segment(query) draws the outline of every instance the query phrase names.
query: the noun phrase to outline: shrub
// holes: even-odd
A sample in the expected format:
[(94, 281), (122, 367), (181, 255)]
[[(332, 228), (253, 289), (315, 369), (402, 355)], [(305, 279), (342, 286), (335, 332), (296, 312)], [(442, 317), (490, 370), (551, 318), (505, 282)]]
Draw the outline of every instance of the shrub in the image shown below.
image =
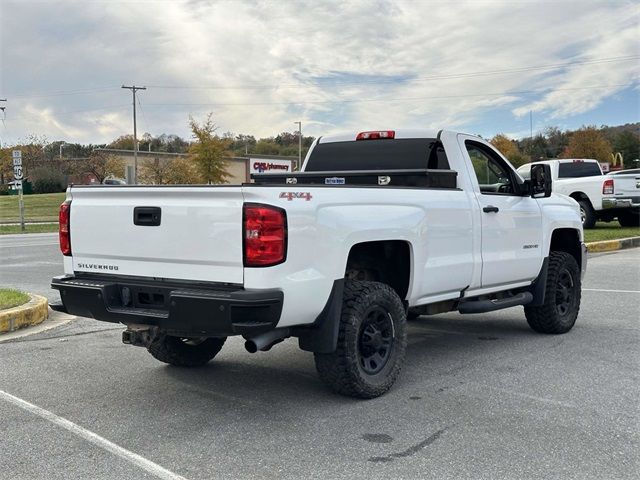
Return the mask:
[(49, 167), (39, 167), (34, 169), (30, 173), (30, 178), (33, 184), (33, 192), (38, 194), (43, 193), (56, 193), (65, 191), (66, 187), (66, 177), (57, 169)]

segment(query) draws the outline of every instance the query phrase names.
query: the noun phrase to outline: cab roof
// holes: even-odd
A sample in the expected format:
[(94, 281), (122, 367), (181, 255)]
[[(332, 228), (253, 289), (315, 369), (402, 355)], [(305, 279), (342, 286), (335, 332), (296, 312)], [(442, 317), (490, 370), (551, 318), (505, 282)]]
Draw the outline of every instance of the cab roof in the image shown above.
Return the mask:
[(391, 131), (395, 132), (394, 139), (425, 138), (437, 138), (438, 134), (441, 130), (404, 129), (395, 129), (386, 130), (382, 129), (378, 130), (364, 130), (344, 132), (334, 134), (320, 137), (318, 143), (326, 143), (339, 142), (356, 141), (357, 134), (364, 132)]

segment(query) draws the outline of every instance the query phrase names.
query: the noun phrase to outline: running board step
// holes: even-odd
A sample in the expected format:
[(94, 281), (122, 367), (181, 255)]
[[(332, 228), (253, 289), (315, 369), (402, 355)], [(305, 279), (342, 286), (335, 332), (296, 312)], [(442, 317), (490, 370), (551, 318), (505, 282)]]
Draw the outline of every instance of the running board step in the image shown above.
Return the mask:
[(483, 313), (521, 305), (525, 305), (533, 301), (533, 295), (529, 292), (523, 292), (507, 298), (487, 300), (481, 300), (461, 301), (458, 308), (459, 312), (464, 314)]

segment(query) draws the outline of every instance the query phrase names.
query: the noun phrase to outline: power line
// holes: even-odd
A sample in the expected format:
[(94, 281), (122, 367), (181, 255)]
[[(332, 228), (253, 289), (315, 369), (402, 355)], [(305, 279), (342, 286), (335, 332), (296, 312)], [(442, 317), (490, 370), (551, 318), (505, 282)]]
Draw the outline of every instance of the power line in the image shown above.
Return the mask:
[(359, 99), (339, 99), (333, 100), (272, 102), (232, 103), (147, 103), (146, 106), (204, 106), (211, 107), (234, 106), (254, 106), (277, 105), (309, 105), (318, 104), (351, 103), (388, 102), (408, 101), (465, 98), (498, 96), (521, 95), (539, 93), (543, 93), (547, 91), (569, 91), (595, 89), (606, 88), (633, 86), (634, 82), (625, 84), (617, 84), (590, 86), (586, 87), (558, 88), (557, 89), (549, 88), (541, 90), (506, 91), (504, 92), (454, 95), (434, 96), (391, 98)]
[[(422, 77), (410, 77), (406, 80), (414, 82), (462, 78), (518, 73), (540, 70), (548, 70), (581, 65), (593, 65), (629, 61), (640, 59), (640, 55), (630, 55), (587, 60), (580, 60), (562, 63), (504, 69), (434, 75)], [(193, 85), (147, 85), (151, 87), (161, 89), (208, 90), (251, 89), (296, 88), (312, 86), (326, 86), (380, 84), (397, 83), (402, 75), (390, 77), (371, 79), (332, 80), (328, 79), (324, 81), (304, 81), (294, 84), (254, 84), (219, 86)], [(110, 85), (106, 86), (66, 90), (60, 90), (47, 92), (25, 93), (11, 94), (12, 98), (26, 99), (92, 94), (113, 91), (120, 87)]]
[[(89, 112), (103, 110), (121, 108), (128, 107), (131, 105), (129, 103), (125, 104), (109, 105), (91, 108), (68, 111), (57, 112), (53, 114), (57, 117), (72, 115), (78, 113)], [(25, 118), (30, 118), (34, 115), (20, 115), (20, 114), (11, 118), (18, 118), (16, 119)]]
[(114, 91), (118, 89), (118, 87), (111, 86), (107, 87), (97, 87), (93, 88), (79, 89), (63, 91), (56, 91), (40, 93), (22, 94), (16, 94), (11, 97), (24, 99), (37, 98), (42, 98), (60, 96), (67, 96), (87, 94), (99, 93), (107, 91)]
[[(419, 81), (428, 81), (446, 79), (466, 78), (493, 75), (528, 72), (528, 71), (547, 70), (580, 65), (593, 65), (633, 60), (640, 59), (640, 55), (631, 55), (598, 59), (546, 65), (482, 71), (447, 74), (408, 78), (407, 80), (414, 82)], [(374, 84), (397, 83), (398, 79), (401, 75), (397, 75), (393, 78), (387, 78), (351, 80), (327, 80), (324, 82), (303, 82), (296, 84), (255, 84), (223, 86), (193, 86), (149, 85), (150, 88), (169, 89), (201, 90), (252, 89), (296, 88), (314, 86)]]

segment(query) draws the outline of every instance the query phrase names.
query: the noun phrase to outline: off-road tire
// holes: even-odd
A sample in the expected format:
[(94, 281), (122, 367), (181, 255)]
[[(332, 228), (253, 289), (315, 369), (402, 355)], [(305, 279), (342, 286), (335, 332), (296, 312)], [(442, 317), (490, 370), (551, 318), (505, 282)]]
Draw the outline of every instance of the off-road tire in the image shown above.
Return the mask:
[[(329, 354), (315, 353), (315, 364), (321, 380), (337, 393), (358, 398), (372, 398), (380, 396), (390, 389), (398, 377), (404, 360), (407, 338), (406, 315), (402, 302), (394, 290), (387, 285), (379, 282), (346, 280), (344, 288), (342, 310), (336, 351)], [(385, 315), (391, 318), (385, 330), (390, 337), (389, 351), (380, 371), (373, 373), (366, 372), (367, 366), (371, 370), (371, 359), (366, 366), (362, 363), (368, 361), (363, 351), (368, 347), (362, 345), (371, 338), (367, 336), (367, 325), (376, 324), (376, 318), (382, 322), (387, 322)]]
[[(566, 252), (551, 251), (549, 259), (549, 264), (546, 282), (544, 305), (524, 308), (526, 318), (529, 325), (535, 332), (549, 334), (562, 334), (571, 330), (575, 323), (579, 312), (581, 296), (581, 286), (580, 269), (574, 257)], [(570, 290), (563, 287), (568, 281), (568, 275), (573, 286)]]
[(636, 227), (640, 226), (640, 212), (636, 210), (637, 211), (633, 211), (629, 210), (631, 211), (624, 212), (618, 215), (618, 220), (619, 224), (623, 227)]
[(580, 211), (583, 227), (585, 229), (589, 229), (594, 228), (597, 218), (596, 214), (591, 204), (588, 200), (579, 200), (578, 203), (580, 207)]
[(214, 358), (219, 352), (226, 341), (226, 337), (216, 338), (208, 338), (197, 341), (162, 334), (158, 334), (147, 348), (153, 357), (162, 362), (181, 367), (195, 367), (204, 365)]

